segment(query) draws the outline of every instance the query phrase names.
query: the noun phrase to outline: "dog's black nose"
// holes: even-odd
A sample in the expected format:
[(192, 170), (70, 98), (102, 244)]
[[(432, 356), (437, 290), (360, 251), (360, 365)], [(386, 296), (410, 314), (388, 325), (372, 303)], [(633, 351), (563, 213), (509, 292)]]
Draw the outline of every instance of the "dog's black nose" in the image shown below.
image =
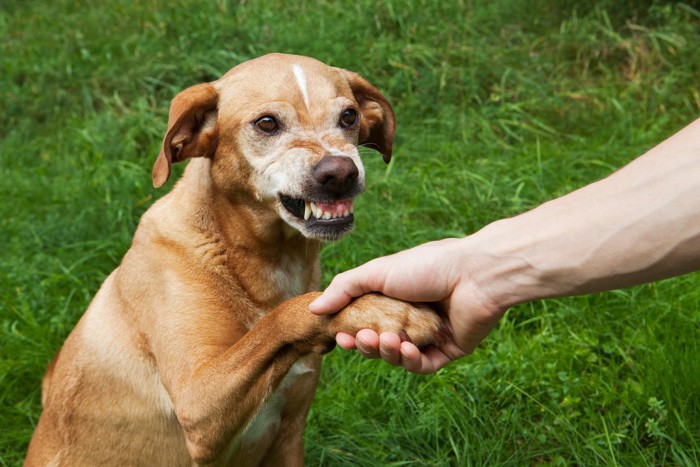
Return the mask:
[(337, 198), (341, 198), (349, 193), (355, 186), (359, 172), (357, 167), (350, 157), (326, 155), (313, 167), (313, 176), (325, 192)]

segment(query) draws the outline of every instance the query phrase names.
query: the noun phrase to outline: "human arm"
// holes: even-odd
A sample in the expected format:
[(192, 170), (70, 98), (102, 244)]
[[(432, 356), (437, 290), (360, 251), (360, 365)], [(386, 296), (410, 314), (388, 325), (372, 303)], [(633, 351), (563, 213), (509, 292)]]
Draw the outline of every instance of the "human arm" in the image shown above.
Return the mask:
[(700, 268), (700, 118), (610, 176), (513, 218), (496, 221), (471, 236), (434, 242), (373, 261), (337, 276), (310, 309), (318, 314), (339, 311), (352, 298), (371, 291), (378, 291), (397, 298), (438, 303), (454, 337), (454, 342), (421, 353), (408, 342), (402, 342), (394, 336), (361, 331), (357, 336), (337, 335), (338, 344), (346, 348), (358, 347), (369, 357), (380, 356), (391, 363), (400, 364), (411, 371), (425, 373), (435, 371), (450, 361), (472, 352), (510, 306), (543, 298), (591, 293), (634, 285), (685, 273)]

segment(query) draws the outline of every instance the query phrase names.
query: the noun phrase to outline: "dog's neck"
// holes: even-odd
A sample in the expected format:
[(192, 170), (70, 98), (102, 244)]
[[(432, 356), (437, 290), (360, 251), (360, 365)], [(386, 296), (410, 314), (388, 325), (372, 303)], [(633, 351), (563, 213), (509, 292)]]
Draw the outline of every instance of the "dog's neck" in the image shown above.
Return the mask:
[[(241, 190), (240, 194), (220, 193), (212, 179), (210, 161), (203, 159), (193, 159), (188, 165), (181, 179), (166, 198), (168, 213), (172, 225), (183, 222), (189, 226), (188, 232), (202, 232), (201, 238), (180, 239), (199, 247), (194, 249), (201, 257), (197, 260), (202, 266), (218, 273), (237, 283), (252, 297), (256, 297), (260, 308), (268, 309), (293, 296), (317, 289), (320, 284), (319, 241), (307, 239), (287, 224), (267, 205)], [(192, 211), (182, 211), (184, 206), (191, 206)], [(188, 203), (180, 201), (184, 197), (191, 198)], [(245, 256), (245, 262), (233, 260)], [(211, 232), (219, 233), (216, 239), (211, 236)], [(199, 198), (194, 202), (193, 197)]]

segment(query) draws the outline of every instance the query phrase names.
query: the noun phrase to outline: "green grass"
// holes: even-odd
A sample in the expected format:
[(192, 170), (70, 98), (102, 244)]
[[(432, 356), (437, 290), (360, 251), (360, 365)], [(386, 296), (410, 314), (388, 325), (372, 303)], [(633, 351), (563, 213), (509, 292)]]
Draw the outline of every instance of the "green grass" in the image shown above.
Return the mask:
[[(513, 215), (608, 174), (696, 118), (700, 111), (700, 13), (696, 7), (673, 2), (617, 0), (588, 3), (548, 0), (444, 1), (266, 2), (135, 1), (118, 3), (58, 0), (8, 1), (0, 3), (0, 234), (4, 242), (0, 262), (0, 465), (20, 465), (40, 410), (39, 385), (45, 367), (105, 277), (120, 261), (142, 212), (167, 190), (153, 191), (149, 174), (164, 131), (169, 100), (178, 90), (201, 81), (214, 79), (237, 63), (270, 51), (299, 52), (361, 73), (376, 84), (394, 104), (398, 121), (394, 161), (386, 168), (375, 153), (365, 151), (369, 190), (358, 203), (356, 232), (323, 250), (326, 283), (336, 273), (372, 258), (432, 239), (468, 234), (501, 217)], [(330, 354), (305, 434), (308, 465), (700, 465), (700, 276), (694, 274), (650, 285), (593, 296), (544, 301), (514, 308), (474, 355), (430, 376), (416, 376), (341, 350)]]

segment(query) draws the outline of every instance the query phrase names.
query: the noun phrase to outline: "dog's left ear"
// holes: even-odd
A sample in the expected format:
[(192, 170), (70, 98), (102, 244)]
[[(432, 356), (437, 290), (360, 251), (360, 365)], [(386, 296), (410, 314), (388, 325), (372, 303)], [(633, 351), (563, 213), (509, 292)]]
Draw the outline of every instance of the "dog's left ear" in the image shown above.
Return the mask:
[(360, 121), (359, 144), (378, 150), (383, 156), (385, 163), (389, 163), (391, 159), (395, 126), (395, 116), (389, 103), (379, 91), (373, 85), (356, 73), (347, 70), (339, 69), (347, 81), (359, 106), (361, 116)]
[(218, 135), (216, 122), (218, 99), (218, 93), (214, 86), (208, 83), (203, 83), (186, 89), (178, 94), (171, 102), (167, 131), (163, 141), (163, 145), (153, 168), (152, 176), (154, 188), (158, 188), (165, 184), (171, 173), (171, 165), (191, 157), (211, 157), (216, 150)]

